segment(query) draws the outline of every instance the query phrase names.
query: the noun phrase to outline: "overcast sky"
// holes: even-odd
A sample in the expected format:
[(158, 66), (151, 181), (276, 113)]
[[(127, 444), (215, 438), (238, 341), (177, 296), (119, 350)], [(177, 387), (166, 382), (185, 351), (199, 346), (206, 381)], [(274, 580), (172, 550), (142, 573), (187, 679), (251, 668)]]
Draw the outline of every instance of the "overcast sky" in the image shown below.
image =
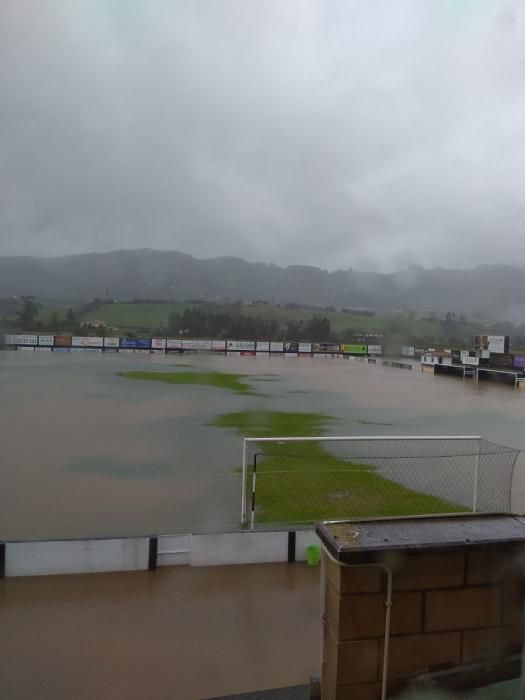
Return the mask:
[(0, 255), (54, 255), (142, 247), (179, 250), (203, 257), (230, 255), (282, 264), (301, 263), (333, 268), (392, 269), (414, 263), (460, 267), (502, 261), (525, 263), (525, 4), (516, 0), (358, 0), (164, 0), (0, 0)]

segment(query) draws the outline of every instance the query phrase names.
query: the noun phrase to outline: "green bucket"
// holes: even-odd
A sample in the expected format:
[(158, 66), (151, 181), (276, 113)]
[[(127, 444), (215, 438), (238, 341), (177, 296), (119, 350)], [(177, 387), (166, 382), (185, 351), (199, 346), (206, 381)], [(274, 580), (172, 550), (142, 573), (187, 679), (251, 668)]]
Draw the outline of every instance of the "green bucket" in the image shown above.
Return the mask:
[(306, 551), (307, 563), (310, 566), (318, 566), (320, 562), (321, 550), (320, 546), (316, 545), (311, 545), (306, 547)]

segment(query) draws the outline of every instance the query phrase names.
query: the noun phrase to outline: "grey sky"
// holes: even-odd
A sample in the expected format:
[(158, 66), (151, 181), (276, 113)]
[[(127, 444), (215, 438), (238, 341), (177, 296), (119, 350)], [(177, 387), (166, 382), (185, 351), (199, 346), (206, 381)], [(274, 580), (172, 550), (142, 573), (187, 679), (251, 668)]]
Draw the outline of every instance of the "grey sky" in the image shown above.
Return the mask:
[(387, 1), (237, 0), (2, 0), (0, 7), (0, 254), (53, 255), (137, 247), (181, 250), (202, 257), (234, 254), (252, 260), (389, 270), (411, 263), (471, 267), (479, 262), (525, 261), (525, 6), (517, 0), (405, 0)]

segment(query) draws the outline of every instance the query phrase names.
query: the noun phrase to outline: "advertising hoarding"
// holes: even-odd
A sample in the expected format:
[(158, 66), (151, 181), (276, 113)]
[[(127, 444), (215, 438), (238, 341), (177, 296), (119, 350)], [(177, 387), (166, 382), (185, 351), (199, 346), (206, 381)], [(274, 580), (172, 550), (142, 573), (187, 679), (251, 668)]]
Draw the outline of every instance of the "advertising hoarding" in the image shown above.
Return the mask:
[(118, 349), (119, 347), (119, 338), (117, 337), (108, 337), (104, 338), (104, 347), (107, 348)]
[(81, 337), (73, 336), (71, 341), (72, 347), (76, 347), (91, 348), (89, 347), (98, 348), (103, 347), (103, 337)]
[(351, 354), (355, 355), (357, 354), (361, 355), (363, 354), (367, 354), (368, 346), (363, 344), (342, 344), (341, 347), (341, 352), (344, 354)]
[(269, 353), (270, 351), (270, 342), (268, 341), (256, 341), (256, 352)]
[(57, 348), (69, 348), (71, 345), (71, 336), (60, 335), (54, 337), (54, 347)]
[(283, 353), (284, 349), (284, 343), (281, 341), (271, 341), (270, 344), (270, 352), (281, 353)]
[(334, 343), (312, 343), (312, 349), (313, 353), (322, 354), (339, 354), (339, 345)]
[(227, 340), (227, 351), (251, 352), (255, 352), (255, 341), (239, 340)]
[(298, 350), (300, 354), (311, 354), (312, 350), (312, 344), (307, 342), (301, 342), (300, 341)]
[(474, 344), (476, 351), (487, 351), (490, 353), (505, 353), (509, 352), (510, 344), (510, 336), (494, 335), (476, 335), (475, 338)]
[(226, 348), (226, 341), (224, 340), (212, 340), (211, 343), (211, 347), (212, 351), (217, 351), (225, 352)]
[(287, 353), (292, 353), (297, 354), (299, 351), (299, 343), (297, 342), (285, 342), (284, 345), (284, 352)]
[(461, 360), (462, 364), (466, 365), (477, 366), (479, 365), (479, 358), (474, 356), (470, 356), (467, 352), (467, 354), (461, 356)]
[(374, 344), (370, 345), (369, 343), (368, 348), (368, 354), (371, 355), (382, 355), (383, 353), (382, 345)]
[(212, 345), (211, 340), (198, 340), (182, 339), (181, 346), (183, 350), (212, 350)]
[(150, 339), (134, 338), (120, 338), (119, 344), (120, 348), (129, 349), (136, 349), (149, 350), (150, 346)]
[(166, 348), (169, 350), (180, 350), (181, 348), (181, 339), (179, 338), (170, 338), (166, 339)]
[(514, 355), (513, 362), (513, 366), (518, 369), (525, 369), (525, 355)]
[(54, 336), (50, 335), (39, 335), (38, 338), (38, 344), (39, 346), (52, 347), (54, 343)]
[(30, 346), (34, 346), (38, 345), (38, 336), (30, 334), (17, 334), (13, 335), (8, 335), (4, 336), (4, 343), (10, 345)]
[(157, 350), (164, 350), (166, 347), (166, 339), (164, 338), (155, 338), (151, 339), (151, 348)]

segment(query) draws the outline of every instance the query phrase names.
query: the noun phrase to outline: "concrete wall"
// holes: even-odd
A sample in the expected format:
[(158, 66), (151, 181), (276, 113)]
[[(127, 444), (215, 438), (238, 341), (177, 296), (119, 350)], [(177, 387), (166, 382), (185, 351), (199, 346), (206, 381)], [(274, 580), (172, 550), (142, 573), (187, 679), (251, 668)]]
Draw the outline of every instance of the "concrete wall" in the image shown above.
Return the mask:
[(199, 535), (184, 534), (174, 535), (163, 535), (156, 538), (139, 538), (30, 542), (16, 542), (0, 545), (0, 574), (8, 577), (122, 571), (145, 570), (163, 566), (183, 565), (200, 566), (296, 561), (306, 561), (306, 547), (311, 544), (321, 544), (313, 529), (304, 531), (241, 532)]

